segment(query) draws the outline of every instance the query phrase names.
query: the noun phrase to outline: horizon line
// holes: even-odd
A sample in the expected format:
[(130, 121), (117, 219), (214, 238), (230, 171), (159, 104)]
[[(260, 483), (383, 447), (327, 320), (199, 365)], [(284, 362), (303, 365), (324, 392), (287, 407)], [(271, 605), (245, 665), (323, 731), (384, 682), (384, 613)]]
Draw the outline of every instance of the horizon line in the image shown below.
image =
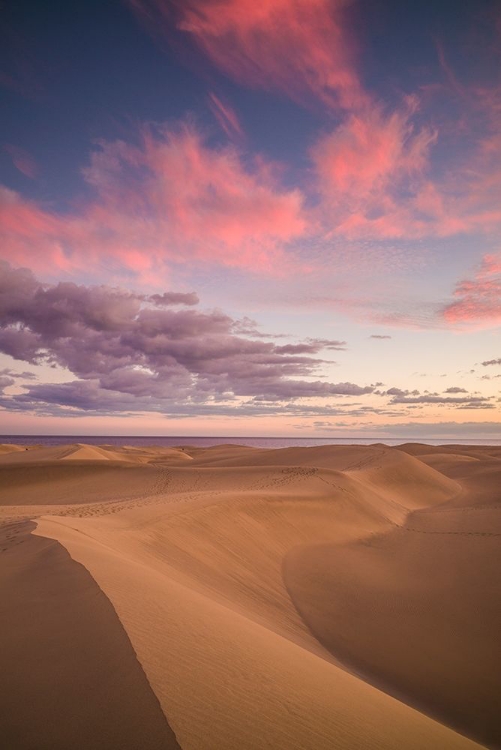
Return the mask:
[[(401, 436), (397, 435), (375, 436), (361, 436), (357, 437), (353, 436), (304, 436), (300, 437), (294, 436), (286, 436), (246, 435), (242, 436), (236, 435), (142, 435), (82, 434), (71, 434), (25, 433), (21, 434), (13, 433), (8, 434), (0, 434), (0, 438), (12, 437), (19, 437), (28, 438), (35, 437), (58, 438), (127, 438), (192, 439), (243, 439), (290, 440), (318, 440), (322, 439), (333, 440), (343, 440), (347, 439), (356, 440), (367, 440), (404, 439), (408, 442), (413, 441), (421, 442), (422, 440), (431, 439), (435, 440), (442, 439), (450, 439), (445, 436)], [(468, 437), (466, 438), (455, 438), (462, 440), (468, 439), (475, 440), (485, 439), (482, 437)], [(499, 437), (493, 439), (501, 439), (501, 434)]]

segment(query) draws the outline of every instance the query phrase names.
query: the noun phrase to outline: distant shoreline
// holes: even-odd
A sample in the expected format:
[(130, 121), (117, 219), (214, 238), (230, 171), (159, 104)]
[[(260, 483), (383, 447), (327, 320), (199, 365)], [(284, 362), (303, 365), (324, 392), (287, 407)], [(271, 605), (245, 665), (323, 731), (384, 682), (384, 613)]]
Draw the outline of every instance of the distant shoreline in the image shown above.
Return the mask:
[(237, 444), (260, 448), (303, 447), (334, 444), (339, 445), (348, 444), (369, 445), (380, 443), (393, 447), (413, 443), (436, 446), (443, 445), (451, 446), (458, 445), (496, 446), (501, 445), (501, 437), (422, 437), (416, 436), (336, 437), (321, 436), (317, 437), (241, 436), (212, 436), (178, 435), (168, 436), (146, 435), (44, 435), (40, 434), (26, 435), (7, 435), (0, 435), (0, 443), (11, 443), (19, 445), (30, 445), (42, 443), (51, 446), (75, 443), (86, 443), (94, 445), (110, 444), (116, 446), (127, 444), (139, 446), (156, 445), (171, 447), (188, 444), (203, 447), (212, 445)]

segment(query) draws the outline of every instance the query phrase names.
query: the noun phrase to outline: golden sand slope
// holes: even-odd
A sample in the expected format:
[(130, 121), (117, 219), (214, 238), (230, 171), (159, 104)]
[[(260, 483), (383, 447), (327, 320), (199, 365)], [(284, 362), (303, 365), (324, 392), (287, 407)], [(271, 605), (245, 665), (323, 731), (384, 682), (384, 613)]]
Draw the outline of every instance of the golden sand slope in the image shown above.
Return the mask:
[[(440, 462), (430, 448), (397, 450), (379, 446), (263, 450), (228, 445), (211, 448), (146, 449), (76, 446), (8, 454), (0, 459), (0, 492), (5, 517), (45, 514), (37, 519), (37, 535), (56, 539), (86, 568), (112, 604), (181, 747), (185, 750), (367, 748), (372, 750), (472, 748), (478, 746), (414, 707), (496, 746), (496, 720), (492, 708), (500, 683), (495, 673), (497, 613), (492, 598), (499, 576), (489, 576), (490, 585), (477, 585), (499, 561), (493, 537), (482, 537), (481, 523), (467, 504), (463, 467), (488, 462), (483, 479), (494, 487), (496, 455), (476, 456)], [(488, 618), (487, 626), (478, 628), (472, 609)], [(480, 469), (465, 478), (478, 491)], [(454, 622), (454, 637), (448, 639), (446, 623)], [(467, 705), (468, 683), (476, 697)], [(475, 529), (475, 549), (466, 530)], [(434, 669), (423, 668), (428, 658)]]
[[(118, 449), (106, 447), (74, 445), (31, 449), (0, 454), (0, 510), (6, 506), (25, 506), (29, 516), (29, 506), (44, 506), (45, 513), (53, 506), (117, 501), (121, 506), (124, 501), (131, 502), (148, 499), (163, 490), (166, 482), (166, 466), (190, 463), (190, 458), (180, 449), (155, 449), (145, 450), (133, 448)], [(160, 466), (155, 465), (160, 458)]]
[(6, 454), (15, 452), (24, 451), (24, 447), (13, 444), (0, 444), (0, 456)]

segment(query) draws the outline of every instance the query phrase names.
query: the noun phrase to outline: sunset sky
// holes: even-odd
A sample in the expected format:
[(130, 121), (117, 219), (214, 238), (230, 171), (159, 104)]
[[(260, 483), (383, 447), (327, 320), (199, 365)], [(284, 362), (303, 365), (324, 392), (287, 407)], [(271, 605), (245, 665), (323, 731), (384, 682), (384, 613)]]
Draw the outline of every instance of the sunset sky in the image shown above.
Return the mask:
[(487, 438), (501, 435), (501, 12), (497, 1), (295, 0), (90, 0), (84, 2), (7, 0), (0, 5), (0, 85), (3, 115), (0, 125), (0, 426), (1, 434), (366, 436)]

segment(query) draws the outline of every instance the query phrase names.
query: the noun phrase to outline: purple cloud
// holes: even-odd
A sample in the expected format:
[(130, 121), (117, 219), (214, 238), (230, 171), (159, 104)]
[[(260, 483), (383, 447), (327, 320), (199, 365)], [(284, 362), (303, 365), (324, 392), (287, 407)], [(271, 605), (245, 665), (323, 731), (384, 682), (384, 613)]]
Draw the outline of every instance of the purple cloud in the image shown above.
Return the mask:
[(33, 403), (60, 404), (76, 409), (121, 411), (169, 410), (178, 403), (192, 404), (250, 398), (259, 401), (290, 401), (312, 397), (327, 398), (370, 394), (375, 388), (346, 382), (330, 383), (313, 378), (323, 360), (311, 356), (326, 348), (344, 348), (346, 342), (323, 339), (309, 339), (303, 343), (280, 346), (271, 341), (251, 339), (236, 333), (239, 323), (220, 310), (204, 312), (191, 309), (165, 309), (165, 305), (176, 304), (193, 305), (198, 298), (193, 294), (167, 293), (150, 297), (108, 286), (90, 287), (67, 282), (52, 285), (42, 284), (27, 269), (14, 269), (4, 262), (0, 266), (0, 350), (19, 360), (37, 364), (44, 363), (68, 368), (79, 380), (63, 384), (33, 385), (11, 399), (11, 408), (24, 408)]
[(0, 393), (3, 393), (4, 389), (14, 384), (16, 381), (12, 378), (6, 375), (1, 375), (0, 373)]
[(464, 396), (452, 395), (446, 395), (425, 391), (423, 394), (417, 390), (410, 391), (401, 389), (397, 387), (393, 387), (385, 391), (374, 391), (375, 395), (391, 397), (390, 404), (398, 404), (413, 405), (426, 404), (449, 405), (456, 405), (462, 408), (491, 408), (487, 401), (492, 397), (487, 397), (471, 395), (464, 389), (456, 387), (451, 387), (446, 390), (444, 394), (455, 394), (464, 393), (469, 395)]
[(307, 338), (305, 341), (297, 344), (289, 344), (278, 347), (276, 347), (276, 351), (285, 354), (315, 354), (323, 350), (333, 350), (342, 351), (346, 350), (346, 342), (344, 341), (326, 339), (312, 338)]
[(18, 379), (32, 380), (36, 380), (37, 376), (33, 373), (28, 371), (17, 372), (9, 368), (5, 368), (0, 371), (0, 376), (7, 376), (11, 378)]
[(194, 292), (187, 293), (169, 292), (165, 292), (162, 294), (154, 294), (148, 297), (147, 299), (156, 305), (160, 307), (174, 305), (182, 305), (193, 306), (199, 303), (198, 295)]
[(486, 404), (486, 397), (471, 396), (463, 397), (449, 397), (436, 394), (423, 394), (425, 395), (413, 396), (394, 396), (390, 403), (397, 404), (450, 404), (455, 405), (466, 404), (471, 406), (476, 405), (480, 408), (484, 408)]

